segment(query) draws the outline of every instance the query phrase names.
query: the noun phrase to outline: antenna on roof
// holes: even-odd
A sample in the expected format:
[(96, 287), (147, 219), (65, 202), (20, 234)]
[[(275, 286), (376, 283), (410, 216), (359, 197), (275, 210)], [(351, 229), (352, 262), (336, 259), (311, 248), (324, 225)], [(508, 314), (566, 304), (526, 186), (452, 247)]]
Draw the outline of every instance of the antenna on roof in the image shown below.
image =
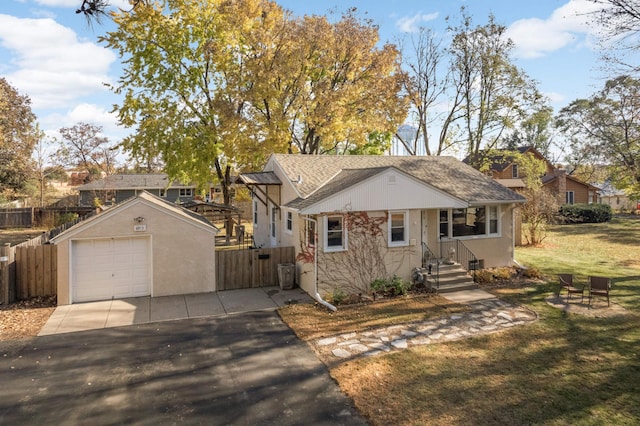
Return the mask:
[(303, 183), (302, 176), (299, 174), (295, 183), (299, 185)]

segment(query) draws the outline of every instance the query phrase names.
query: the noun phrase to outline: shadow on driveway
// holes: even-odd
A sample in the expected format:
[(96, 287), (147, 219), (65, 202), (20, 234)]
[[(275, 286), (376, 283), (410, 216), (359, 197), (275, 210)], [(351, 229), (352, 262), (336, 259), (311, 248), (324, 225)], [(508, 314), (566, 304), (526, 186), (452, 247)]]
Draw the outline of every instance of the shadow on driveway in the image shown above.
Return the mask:
[(13, 351), (0, 345), (0, 424), (132, 424), (155, 425), (178, 423), (216, 425), (301, 425), (357, 425), (366, 424), (308, 346), (299, 340), (274, 312), (255, 312), (219, 318), (199, 318), (39, 337), (29, 341), (24, 348)]

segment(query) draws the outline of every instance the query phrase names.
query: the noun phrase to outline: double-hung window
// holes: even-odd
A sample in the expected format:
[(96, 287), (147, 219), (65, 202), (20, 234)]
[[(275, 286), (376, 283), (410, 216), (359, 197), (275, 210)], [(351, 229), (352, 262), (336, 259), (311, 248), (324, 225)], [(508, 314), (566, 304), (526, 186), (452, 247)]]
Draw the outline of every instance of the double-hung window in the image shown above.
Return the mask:
[(404, 246), (408, 245), (408, 225), (407, 227), (408, 213), (405, 211), (399, 212), (395, 212), (389, 212), (388, 231), (388, 246)]
[(566, 194), (566, 204), (570, 204), (570, 205), (574, 204), (574, 192), (572, 191), (567, 191)]
[(293, 216), (292, 212), (288, 211), (286, 213), (285, 227), (285, 231), (289, 234), (292, 234), (293, 228)]
[(339, 251), (346, 250), (347, 244), (347, 239), (343, 216), (324, 216), (325, 238), (325, 251)]

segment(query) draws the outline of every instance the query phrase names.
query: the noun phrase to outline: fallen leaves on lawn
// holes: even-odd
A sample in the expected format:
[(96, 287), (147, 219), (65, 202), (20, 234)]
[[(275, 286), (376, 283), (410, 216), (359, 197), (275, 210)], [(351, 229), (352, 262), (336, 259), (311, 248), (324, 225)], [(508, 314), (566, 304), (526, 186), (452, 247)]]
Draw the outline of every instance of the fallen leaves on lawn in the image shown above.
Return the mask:
[(54, 295), (49, 297), (39, 297), (16, 302), (8, 305), (0, 305), (0, 341), (13, 340), (36, 336), (49, 318), (55, 309), (56, 303), (56, 299)]

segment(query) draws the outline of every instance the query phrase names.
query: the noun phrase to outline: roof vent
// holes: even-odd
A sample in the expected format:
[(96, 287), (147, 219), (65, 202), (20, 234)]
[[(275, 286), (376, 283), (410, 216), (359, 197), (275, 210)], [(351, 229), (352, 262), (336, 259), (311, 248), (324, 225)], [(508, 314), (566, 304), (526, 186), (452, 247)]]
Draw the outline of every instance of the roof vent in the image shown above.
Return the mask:
[(388, 184), (391, 185), (395, 185), (396, 183), (396, 175), (389, 175), (387, 181)]

